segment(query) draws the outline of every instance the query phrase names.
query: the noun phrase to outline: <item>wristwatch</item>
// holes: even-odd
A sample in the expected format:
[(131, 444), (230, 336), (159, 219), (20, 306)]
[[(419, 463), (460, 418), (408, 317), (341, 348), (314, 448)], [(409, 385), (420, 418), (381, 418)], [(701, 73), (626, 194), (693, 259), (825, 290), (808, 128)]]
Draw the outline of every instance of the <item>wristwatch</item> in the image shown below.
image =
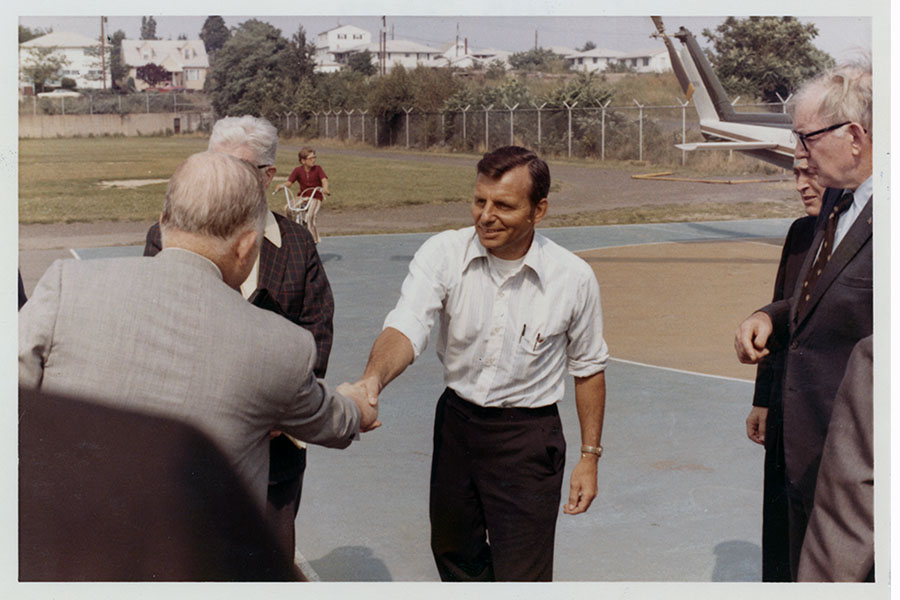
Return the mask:
[(581, 445), (581, 454), (591, 454), (596, 455), (599, 459), (602, 455), (603, 451), (602, 445), (595, 446), (585, 445)]

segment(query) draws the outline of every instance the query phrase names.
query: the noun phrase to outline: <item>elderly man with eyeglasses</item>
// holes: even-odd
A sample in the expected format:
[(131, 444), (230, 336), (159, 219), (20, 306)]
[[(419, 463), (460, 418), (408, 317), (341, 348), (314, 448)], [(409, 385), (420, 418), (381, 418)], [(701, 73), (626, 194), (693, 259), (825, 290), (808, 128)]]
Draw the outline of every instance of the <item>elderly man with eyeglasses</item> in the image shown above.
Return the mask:
[[(784, 452), (789, 511), (790, 566), (792, 579), (797, 579), (800, 556), (809, 519), (814, 507), (818, 471), (833, 404), (855, 343), (873, 333), (872, 307), (872, 81), (870, 65), (845, 65), (824, 73), (801, 87), (790, 105), (797, 142), (795, 154), (818, 173), (818, 183), (833, 190), (823, 208), (824, 217), (804, 261), (793, 294), (754, 313), (741, 324), (735, 335), (735, 348), (740, 362), (756, 365), (771, 352), (781, 349), (787, 352), (782, 384)], [(865, 507), (847, 505), (846, 510), (861, 514)], [(835, 539), (842, 533), (834, 530)]]

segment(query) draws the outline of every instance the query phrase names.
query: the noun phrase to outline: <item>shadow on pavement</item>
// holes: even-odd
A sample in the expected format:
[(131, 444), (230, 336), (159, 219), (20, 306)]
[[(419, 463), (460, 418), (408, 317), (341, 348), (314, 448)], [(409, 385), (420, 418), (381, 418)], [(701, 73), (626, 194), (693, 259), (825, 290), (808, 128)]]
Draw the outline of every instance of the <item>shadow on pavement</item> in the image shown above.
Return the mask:
[(391, 574), (383, 561), (374, 557), (372, 548), (363, 546), (343, 546), (335, 549), (325, 556), (319, 559), (309, 561), (321, 581), (351, 581), (355, 582), (370, 581), (393, 581)]
[(759, 545), (743, 541), (728, 541), (717, 544), (714, 553), (716, 557), (715, 565), (712, 577), (712, 582), (761, 582), (761, 549)]

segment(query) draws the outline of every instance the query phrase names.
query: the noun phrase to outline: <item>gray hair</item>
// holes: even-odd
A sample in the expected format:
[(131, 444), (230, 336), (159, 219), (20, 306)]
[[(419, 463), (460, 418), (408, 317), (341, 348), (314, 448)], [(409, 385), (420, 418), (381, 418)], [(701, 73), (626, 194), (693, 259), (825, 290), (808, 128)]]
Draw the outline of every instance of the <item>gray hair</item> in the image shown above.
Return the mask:
[(249, 115), (238, 117), (226, 117), (217, 121), (214, 126), (209, 140), (208, 149), (212, 151), (226, 152), (232, 150), (236, 147), (244, 147), (250, 150), (254, 155), (257, 165), (274, 165), (278, 141), (277, 129), (268, 120)]
[(207, 151), (189, 156), (175, 171), (169, 181), (160, 223), (163, 234), (175, 230), (227, 241), (251, 227), (262, 228), (267, 208), (265, 195), (259, 171), (254, 165), (227, 154)]
[(788, 110), (793, 117), (798, 104), (810, 102), (820, 116), (832, 119), (836, 122), (851, 121), (860, 124), (872, 136), (872, 67), (869, 61), (843, 64), (826, 71), (805, 83), (787, 105)]

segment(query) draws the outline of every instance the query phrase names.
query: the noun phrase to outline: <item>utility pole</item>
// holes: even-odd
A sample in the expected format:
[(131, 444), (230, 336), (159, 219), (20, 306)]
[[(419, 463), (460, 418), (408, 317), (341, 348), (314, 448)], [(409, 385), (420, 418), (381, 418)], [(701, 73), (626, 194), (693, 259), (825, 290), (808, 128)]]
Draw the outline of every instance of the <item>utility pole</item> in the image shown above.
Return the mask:
[(379, 35), (380, 39), (381, 50), (380, 63), (380, 71), (381, 75), (385, 75), (386, 71), (386, 16), (382, 16), (382, 27)]
[(538, 31), (536, 28), (535, 33), (534, 49), (537, 50), (538, 48)]
[(457, 23), (456, 26), (456, 31), (455, 52), (455, 56), (458, 57), (459, 55), (458, 48), (459, 50), (459, 23)]
[(101, 64), (102, 72), (103, 90), (107, 92), (106, 75), (105, 46), (106, 37), (105, 32), (105, 28), (104, 26), (107, 19), (105, 16), (101, 16)]

